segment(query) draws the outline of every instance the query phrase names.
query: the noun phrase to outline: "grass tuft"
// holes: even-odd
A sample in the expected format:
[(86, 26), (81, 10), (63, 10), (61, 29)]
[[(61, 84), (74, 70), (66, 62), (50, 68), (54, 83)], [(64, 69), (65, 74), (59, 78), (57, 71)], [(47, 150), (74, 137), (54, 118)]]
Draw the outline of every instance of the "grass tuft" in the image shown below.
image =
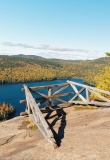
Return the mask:
[(90, 110), (97, 109), (99, 108), (95, 106), (91, 106), (87, 105), (87, 106), (82, 105), (78, 105), (80, 106), (75, 106), (74, 109), (75, 111), (80, 110)]
[[(18, 128), (19, 130), (22, 129), (35, 130), (37, 130), (37, 127), (32, 120), (28, 119), (26, 121), (25, 119), (22, 123)], [(27, 126), (28, 126), (28, 127), (27, 128)]]

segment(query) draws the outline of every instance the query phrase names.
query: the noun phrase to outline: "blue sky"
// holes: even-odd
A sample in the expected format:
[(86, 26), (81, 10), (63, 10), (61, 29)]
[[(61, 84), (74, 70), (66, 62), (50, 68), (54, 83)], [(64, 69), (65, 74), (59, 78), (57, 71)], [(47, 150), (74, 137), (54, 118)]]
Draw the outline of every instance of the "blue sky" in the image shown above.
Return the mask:
[(32, 54), (48, 58), (75, 59), (94, 59), (105, 56), (105, 52), (110, 50), (110, 45), (109, 41), (110, 35), (110, 0), (0, 0), (0, 54)]

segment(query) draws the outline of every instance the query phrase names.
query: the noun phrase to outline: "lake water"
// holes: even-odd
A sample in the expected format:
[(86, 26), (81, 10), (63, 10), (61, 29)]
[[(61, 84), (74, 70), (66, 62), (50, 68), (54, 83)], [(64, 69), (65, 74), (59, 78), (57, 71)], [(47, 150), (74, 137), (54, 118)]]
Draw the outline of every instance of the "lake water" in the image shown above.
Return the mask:
[[(23, 99), (25, 99), (25, 93), (22, 91), (20, 90), (23, 88), (23, 84), (25, 83), (19, 83), (15, 83), (17, 84), (0, 84), (0, 102), (5, 102), (11, 104), (15, 107), (16, 111), (15, 116), (21, 115), (20, 114), (20, 112), (24, 111), (26, 106), (26, 104), (24, 103), (20, 104), (19, 101)], [(32, 82), (28, 82), (24, 84), (26, 84), (28, 87), (37, 86), (42, 86), (46, 85), (57, 84), (66, 83), (67, 80), (63, 80), (65, 79), (61, 80), (56, 80), (48, 81)], [(73, 79), (69, 79), (69, 80), (84, 84), (84, 83), (83, 79), (71, 78)], [(66, 93), (68, 91), (73, 91), (72, 88), (67, 87), (69, 88), (66, 89), (62, 92), (60, 93)], [(68, 100), (72, 97), (67, 96), (69, 97), (61, 98), (67, 100)], [(40, 91), (43, 93), (46, 93), (46, 91), (44, 90)], [(85, 93), (82, 94), (85, 96)], [(53, 93), (55, 91), (54, 89)], [(79, 87), (78, 90), (80, 89)]]

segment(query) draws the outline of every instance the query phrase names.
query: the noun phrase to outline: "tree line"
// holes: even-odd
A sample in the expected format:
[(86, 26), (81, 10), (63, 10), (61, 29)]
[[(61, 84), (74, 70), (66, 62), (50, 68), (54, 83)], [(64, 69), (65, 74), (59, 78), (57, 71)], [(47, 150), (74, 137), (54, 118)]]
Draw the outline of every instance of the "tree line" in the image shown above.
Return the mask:
[(47, 80), (65, 78), (72, 77), (76, 77), (83, 78), (85, 82), (106, 90), (110, 90), (110, 56), (94, 60), (78, 61), (71, 61), (61, 60), (51, 59), (47, 59), (40, 57), (34, 56), (0, 56), (0, 83), (14, 83), (19, 82), (34, 81)]

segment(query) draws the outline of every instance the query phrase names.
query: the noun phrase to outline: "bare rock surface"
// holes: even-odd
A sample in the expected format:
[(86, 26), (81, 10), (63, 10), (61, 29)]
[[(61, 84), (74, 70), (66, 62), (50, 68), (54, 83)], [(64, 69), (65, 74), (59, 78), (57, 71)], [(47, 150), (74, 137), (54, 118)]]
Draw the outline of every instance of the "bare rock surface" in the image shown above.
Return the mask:
[(22, 122), (28, 118), (26, 117), (17, 117), (12, 119), (5, 122), (0, 123), (0, 160), (110, 160), (110, 109), (104, 109), (86, 110), (74, 111), (72, 107), (64, 109), (64, 113), (68, 113), (63, 115), (63, 117), (53, 116), (57, 113), (53, 112), (51, 115), (51, 118), (48, 120), (51, 126), (55, 137), (59, 144), (59, 146), (57, 149), (53, 149), (52, 145), (46, 141), (38, 129), (36, 130), (27, 130), (27, 128), (22, 126)]

